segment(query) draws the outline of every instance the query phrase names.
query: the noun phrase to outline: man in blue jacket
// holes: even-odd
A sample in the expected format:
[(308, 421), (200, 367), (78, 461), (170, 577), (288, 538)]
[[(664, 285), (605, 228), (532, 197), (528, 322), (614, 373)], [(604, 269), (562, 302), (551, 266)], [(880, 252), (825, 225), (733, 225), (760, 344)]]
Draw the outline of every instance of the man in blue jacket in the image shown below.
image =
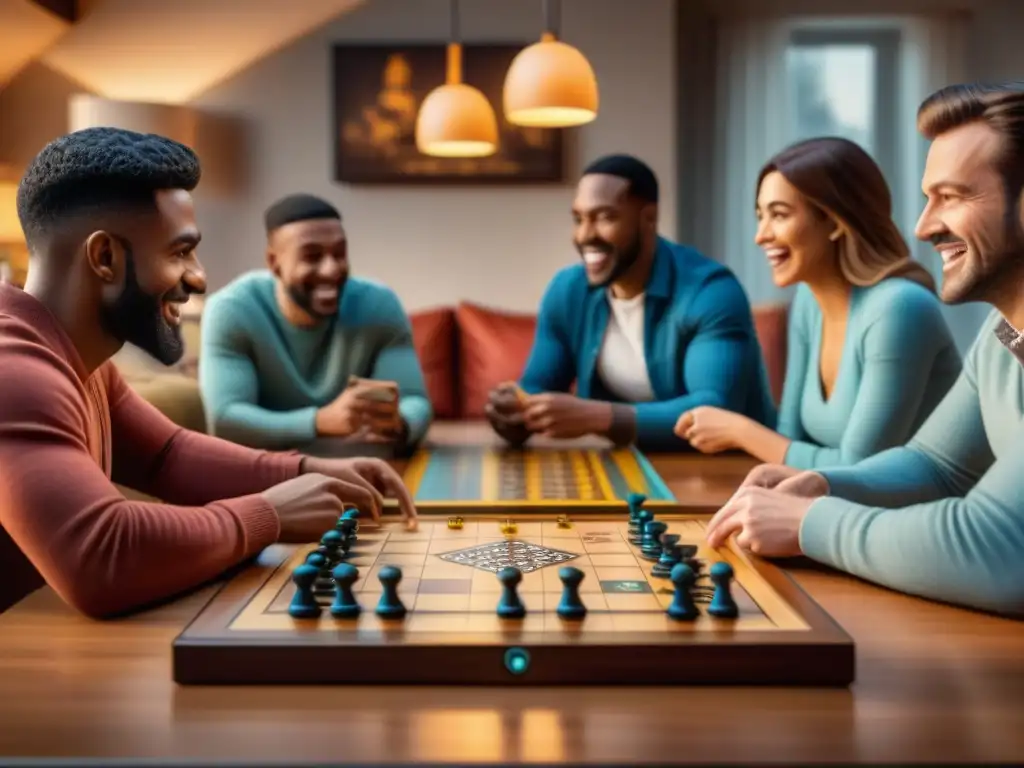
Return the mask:
[(774, 423), (775, 409), (747, 296), (730, 270), (691, 248), (670, 242), (657, 234), (658, 182), (650, 167), (632, 156), (614, 155), (596, 160), (583, 172), (573, 205), (574, 241), (582, 262), (557, 272), (541, 301), (534, 345), (518, 386), (504, 385), (493, 390), (486, 411), (495, 431), (510, 443), (522, 444), (534, 433), (561, 439), (597, 434), (621, 445), (634, 443), (642, 450), (678, 450), (688, 445), (672, 431), (679, 414), (700, 405), (713, 405), (743, 414), (769, 427)]

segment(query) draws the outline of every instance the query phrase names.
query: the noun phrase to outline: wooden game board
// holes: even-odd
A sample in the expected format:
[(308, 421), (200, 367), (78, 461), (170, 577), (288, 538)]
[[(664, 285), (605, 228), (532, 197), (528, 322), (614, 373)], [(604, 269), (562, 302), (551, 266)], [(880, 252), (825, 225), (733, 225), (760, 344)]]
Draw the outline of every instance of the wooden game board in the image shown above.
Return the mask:
[(522, 514), (550, 512), (564, 508), (610, 512), (622, 508), (630, 493), (644, 493), (649, 507), (675, 504), (673, 494), (645, 456), (634, 448), (611, 449), (503, 448), (468, 446), (442, 446), (423, 449), (414, 455), (404, 473), (404, 479), (421, 511), (442, 511), (458, 507), (465, 511), (485, 512), (497, 508)]
[[(854, 647), (851, 638), (781, 571), (732, 547), (713, 553), (704, 546), (705, 521), (680, 515), (659, 515), (684, 544), (694, 544), (699, 563), (727, 560), (735, 572), (732, 592), (740, 608), (738, 619), (711, 618), (703, 610), (695, 621), (678, 622), (664, 613), (674, 591), (670, 581), (650, 576), (651, 565), (628, 540), (624, 516), (573, 521), (564, 529), (554, 519), (518, 521), (516, 533), (502, 534), (498, 519), (466, 519), (461, 530), (449, 529), (446, 520), (424, 520), (414, 533), (393, 522), (373, 531), (362, 527), (347, 560), (361, 572), (354, 591), (364, 611), (357, 619), (337, 620), (326, 610), (332, 596), (321, 598), (325, 610), (319, 619), (293, 619), (287, 610), (295, 589), (290, 576), (312, 547), (268, 549), (261, 563), (230, 581), (173, 643), (175, 681), (186, 684), (420, 683), (443, 684), (729, 684), (848, 685), (854, 678)], [(501, 589), (495, 572), (512, 557), (524, 575), (519, 591), (528, 611), (524, 619), (501, 619), (495, 613)], [(558, 574), (560, 565), (574, 565), (586, 574), (579, 592), (589, 612), (581, 621), (564, 620), (554, 612), (563, 589)], [(384, 565), (397, 565), (404, 573), (397, 592), (409, 611), (403, 620), (383, 620), (373, 612), (382, 590), (377, 574)], [(697, 588), (698, 602), (707, 603), (711, 593), (705, 570)], [(517, 673), (508, 671), (515, 658), (530, 663)], [(472, 547), (492, 548), (483, 555), (463, 552)]]

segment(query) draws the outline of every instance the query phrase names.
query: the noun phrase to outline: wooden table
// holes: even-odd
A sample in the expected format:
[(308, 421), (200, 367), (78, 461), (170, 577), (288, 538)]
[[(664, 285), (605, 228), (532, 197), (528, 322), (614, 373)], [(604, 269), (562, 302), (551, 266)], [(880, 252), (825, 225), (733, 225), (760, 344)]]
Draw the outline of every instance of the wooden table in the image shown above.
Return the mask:
[[(47, 589), (40, 590), (0, 617), (0, 755), (12, 756), (228, 760), (296, 765), (306, 762), (648, 762), (951, 761), (1024, 761), (1024, 624), (908, 598), (818, 569), (793, 566), (794, 577), (857, 639), (859, 679), (850, 690), (736, 689), (639, 689), (177, 688), (170, 680), (170, 643), (207, 597), (208, 591), (148, 613), (117, 622), (97, 623), (75, 616)], [(725, 500), (753, 462), (737, 457), (650, 457), (677, 496), (710, 506)], [(442, 429), (433, 432), (441, 440), (484, 439), (479, 429)]]

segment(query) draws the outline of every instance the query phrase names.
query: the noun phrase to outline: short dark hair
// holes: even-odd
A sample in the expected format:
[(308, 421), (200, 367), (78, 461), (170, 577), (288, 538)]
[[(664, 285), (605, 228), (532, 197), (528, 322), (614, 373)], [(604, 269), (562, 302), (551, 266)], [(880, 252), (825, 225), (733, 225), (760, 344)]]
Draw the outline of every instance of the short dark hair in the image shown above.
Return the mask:
[(599, 174), (613, 175), (629, 182), (628, 193), (646, 203), (657, 203), (659, 198), (659, 187), (657, 177), (648, 165), (634, 156), (623, 154), (615, 154), (602, 157), (592, 162), (585, 169), (582, 175)]
[(337, 208), (325, 200), (313, 195), (300, 193), (286, 196), (280, 199), (267, 208), (264, 214), (264, 224), (268, 235), (278, 228), (290, 223), (307, 220), (331, 218), (340, 220), (341, 216)]
[(925, 138), (932, 140), (949, 131), (972, 122), (983, 122), (1003, 137), (1003, 146), (1000, 161), (1002, 174), (1007, 185), (1007, 193), (1014, 201), (1019, 196), (1024, 185), (1024, 81), (1011, 81), (1002, 83), (971, 83), (951, 85), (940, 89), (926, 98), (919, 107), (917, 118), (918, 129)]
[(191, 191), (199, 184), (202, 166), (193, 150), (174, 140), (154, 134), (144, 134), (113, 127), (94, 127), (70, 133), (48, 143), (30, 163), (20, 183), (17, 195), (17, 208), (20, 221), (30, 247), (68, 217), (88, 211), (119, 207), (143, 208), (153, 205), (155, 192), (165, 189), (180, 189)]

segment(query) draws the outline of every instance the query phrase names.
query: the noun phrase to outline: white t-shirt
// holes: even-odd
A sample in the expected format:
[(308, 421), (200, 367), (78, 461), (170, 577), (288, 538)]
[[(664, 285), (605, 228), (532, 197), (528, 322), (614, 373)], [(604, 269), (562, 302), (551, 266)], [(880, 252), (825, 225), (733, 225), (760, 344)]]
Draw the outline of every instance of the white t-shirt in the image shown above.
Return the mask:
[(625, 402), (649, 402), (655, 399), (648, 373), (644, 350), (644, 293), (629, 299), (617, 299), (609, 293), (609, 300), (611, 311), (601, 350), (597, 362), (597, 372), (608, 391)]

